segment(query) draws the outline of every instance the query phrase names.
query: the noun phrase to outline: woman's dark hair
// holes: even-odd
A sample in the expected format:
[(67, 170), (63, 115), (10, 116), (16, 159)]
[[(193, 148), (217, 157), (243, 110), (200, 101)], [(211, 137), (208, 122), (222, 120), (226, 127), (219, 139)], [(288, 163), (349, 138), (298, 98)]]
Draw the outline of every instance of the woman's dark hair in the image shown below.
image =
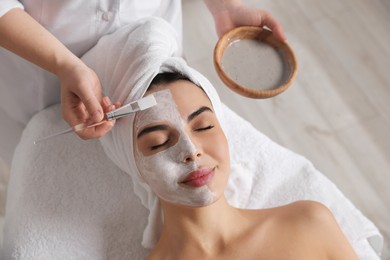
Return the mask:
[(179, 72), (166, 72), (156, 75), (155, 77), (150, 84), (148, 88), (148, 91), (152, 89), (154, 87), (163, 84), (167, 84), (172, 83), (179, 80), (185, 80), (194, 84), (197, 86), (207, 95), (207, 94), (203, 88), (193, 82), (186, 76)]
[(155, 77), (150, 84), (149, 89), (154, 86), (162, 84), (167, 84), (180, 80), (185, 80), (191, 82), (191, 81), (189, 78), (182, 74), (178, 72), (163, 72), (165, 73), (161, 73), (156, 76)]

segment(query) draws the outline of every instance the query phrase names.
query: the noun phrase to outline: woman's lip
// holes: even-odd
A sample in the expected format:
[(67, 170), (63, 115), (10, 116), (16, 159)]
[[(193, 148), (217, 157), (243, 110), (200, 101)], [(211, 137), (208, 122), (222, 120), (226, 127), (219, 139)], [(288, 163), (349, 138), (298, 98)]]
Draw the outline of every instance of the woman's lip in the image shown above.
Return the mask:
[(188, 174), (184, 181), (180, 182), (182, 184), (187, 185), (193, 187), (200, 187), (207, 184), (212, 178), (214, 175), (214, 169), (216, 168), (200, 168), (202, 169), (198, 169)]

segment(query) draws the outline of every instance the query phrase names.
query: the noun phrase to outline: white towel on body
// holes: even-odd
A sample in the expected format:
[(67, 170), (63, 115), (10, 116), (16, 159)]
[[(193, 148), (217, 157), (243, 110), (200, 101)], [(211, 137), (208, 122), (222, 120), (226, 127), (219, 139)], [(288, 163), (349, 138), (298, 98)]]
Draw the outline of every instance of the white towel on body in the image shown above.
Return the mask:
[[(92, 141), (85, 145), (73, 136), (67, 136), (35, 146), (31, 144), (33, 140), (66, 126), (61, 121), (58, 106), (39, 113), (29, 124), (17, 149), (13, 164), (6, 212), (4, 255), (28, 256), (28, 252), (37, 256), (56, 256), (65, 254), (86, 259), (105, 259), (109, 253), (118, 256), (142, 256), (146, 251), (139, 247), (144, 226), (142, 244), (150, 249), (157, 241), (161, 224), (160, 211), (157, 198), (145, 184), (139, 182), (136, 168), (132, 159), (131, 128), (131, 116), (118, 121), (114, 129), (101, 140), (107, 154), (121, 169), (131, 176), (132, 180), (109, 162), (96, 141)], [(375, 244), (375, 249), (381, 250), (383, 239), (375, 226), (357, 210), (335, 185), (315, 169), (308, 160), (274, 143), (229, 109), (221, 104), (211, 84), (200, 74), (186, 65), (182, 59), (175, 57), (177, 47), (174, 31), (162, 20), (154, 18), (121, 29), (113, 34), (104, 37), (83, 59), (99, 76), (106, 93), (112, 100), (126, 102), (140, 98), (155, 75), (167, 71), (180, 71), (205, 89), (219, 117), (224, 117), (222, 123), (229, 142), (231, 158), (231, 176), (225, 193), (229, 202), (234, 206), (242, 208), (265, 208), (279, 206), (299, 200), (313, 200), (321, 202), (331, 210), (343, 231), (361, 259), (373, 259), (378, 258), (366, 239)], [(131, 184), (135, 193), (149, 212), (141, 209), (131, 190)]]

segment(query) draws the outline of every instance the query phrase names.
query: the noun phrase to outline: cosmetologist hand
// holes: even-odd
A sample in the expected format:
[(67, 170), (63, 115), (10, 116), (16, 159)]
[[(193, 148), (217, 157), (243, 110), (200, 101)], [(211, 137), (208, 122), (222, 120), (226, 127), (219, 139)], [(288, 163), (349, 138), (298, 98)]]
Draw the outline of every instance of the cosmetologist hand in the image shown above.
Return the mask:
[(263, 27), (265, 26), (272, 30), (273, 34), (280, 40), (285, 41), (286, 37), (283, 32), (281, 24), (268, 12), (263, 10), (249, 7), (243, 4), (239, 0), (221, 1), (209, 0), (205, 0), (205, 2), (214, 17), (216, 29), (218, 35), (220, 38), (223, 34), (232, 29), (239, 26), (256, 26)]
[[(60, 70), (57, 74), (61, 82), (61, 104), (63, 117), (71, 127), (83, 122), (92, 123), (99, 122), (104, 119), (104, 114), (115, 108), (108, 97), (103, 98), (102, 95), (101, 85), (96, 73), (79, 60), (76, 65), (66, 66)], [(115, 123), (115, 121), (110, 121), (100, 125), (86, 129), (76, 133), (83, 139), (99, 138), (111, 130)]]
[[(61, 99), (62, 113), (65, 120), (71, 127), (81, 123), (98, 122), (104, 118), (104, 113), (112, 108), (111, 100), (102, 97), (102, 92), (100, 82), (95, 72), (88, 67), (53, 35), (26, 12), (20, 8), (15, 8), (0, 17), (0, 46), (5, 48), (12, 52), (44, 69), (57, 75), (61, 83)], [(114, 120), (76, 133), (83, 139), (88, 139), (101, 137), (111, 129), (114, 125)], [(117, 102), (115, 105), (120, 106)]]

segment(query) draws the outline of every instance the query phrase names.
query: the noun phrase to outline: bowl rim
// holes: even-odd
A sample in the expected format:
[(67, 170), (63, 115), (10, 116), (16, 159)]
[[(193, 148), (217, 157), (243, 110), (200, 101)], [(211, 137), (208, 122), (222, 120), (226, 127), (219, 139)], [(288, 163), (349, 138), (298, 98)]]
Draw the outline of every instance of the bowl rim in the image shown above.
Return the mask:
[[(246, 97), (258, 99), (271, 98), (285, 91), (292, 83), (296, 77), (298, 69), (297, 60), (294, 51), (286, 41), (282, 41), (273, 36), (272, 32), (268, 29), (255, 26), (241, 26), (233, 29), (224, 34), (218, 41), (214, 49), (214, 66), (218, 75), (225, 85), (235, 92)], [(222, 59), (225, 49), (233, 43), (240, 40), (244, 40), (247, 39), (258, 40), (268, 44), (275, 48), (283, 51), (286, 62), (289, 66), (291, 70), (289, 77), (283, 84), (275, 88), (267, 90), (256, 90), (239, 84), (232, 79), (222, 68)]]

